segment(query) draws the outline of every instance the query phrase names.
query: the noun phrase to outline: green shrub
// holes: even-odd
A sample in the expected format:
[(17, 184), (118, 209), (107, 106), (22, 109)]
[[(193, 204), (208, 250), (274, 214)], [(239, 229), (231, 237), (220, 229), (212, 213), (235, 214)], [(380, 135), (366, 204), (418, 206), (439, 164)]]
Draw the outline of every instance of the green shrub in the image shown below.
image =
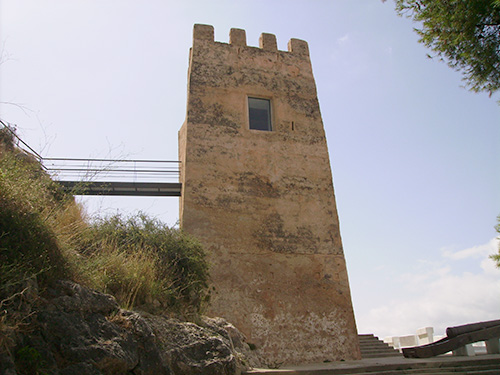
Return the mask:
[(138, 305), (154, 300), (164, 306), (186, 315), (198, 314), (208, 299), (208, 264), (205, 258), (205, 254), (199, 242), (178, 229), (170, 228), (158, 220), (140, 213), (129, 218), (118, 215), (96, 220), (90, 227), (81, 245), (85, 256), (96, 264), (94, 268), (101, 276), (100, 281), (106, 290), (118, 296), (126, 296), (122, 303)]
[(42, 375), (48, 374), (48, 372), (44, 370), (46, 364), (42, 356), (38, 350), (30, 346), (26, 346), (17, 351), (16, 356), (16, 366), (21, 374), (25, 374)]
[(7, 282), (11, 283), (23, 279), (31, 274), (37, 274), (42, 284), (58, 278), (68, 277), (69, 273), (68, 265), (63, 257), (51, 224), (51, 216), (70, 199), (62, 193), (54, 182), (42, 171), (37, 163), (26, 159), (21, 153), (9, 153), (0, 158), (0, 263), (3, 269), (9, 269), (9, 272), (3, 272), (0, 276), (0, 288)]
[(161, 283), (157, 278), (156, 263), (152, 257), (138, 249), (137, 252), (127, 252), (117, 247), (106, 244), (101, 244), (98, 251), (85, 256), (81, 273), (86, 279), (84, 283), (95, 289), (111, 294), (115, 297), (121, 306), (125, 308), (133, 308), (137, 306), (142, 306), (150, 304), (156, 296), (158, 288)]
[(90, 224), (83, 216), (81, 207), (75, 203), (73, 197), (63, 192), (59, 185), (44, 171), (37, 160), (14, 146), (11, 133), (0, 129), (0, 302), (6, 298), (12, 284), (20, 283), (35, 276), (42, 289), (54, 280), (67, 278), (88, 286), (114, 295), (122, 306), (130, 308), (137, 307), (175, 312), (187, 317), (197, 317), (208, 298), (208, 267), (203, 249), (197, 241), (177, 229), (170, 228), (158, 220), (140, 213), (128, 218), (119, 215), (94, 220)]

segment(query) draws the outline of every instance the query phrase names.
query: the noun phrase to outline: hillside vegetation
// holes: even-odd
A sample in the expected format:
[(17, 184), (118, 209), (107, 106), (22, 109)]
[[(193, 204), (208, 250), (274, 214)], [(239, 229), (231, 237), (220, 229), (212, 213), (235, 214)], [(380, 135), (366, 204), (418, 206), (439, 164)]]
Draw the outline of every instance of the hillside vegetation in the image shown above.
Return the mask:
[(245, 342), (245, 338), (233, 325), (221, 318), (206, 318), (201, 313), (208, 300), (208, 266), (203, 249), (195, 239), (142, 213), (127, 217), (120, 215), (96, 218), (86, 217), (72, 196), (61, 190), (35, 158), (15, 146), (15, 133), (6, 128), (0, 131), (0, 374), (39, 375), (99, 374), (106, 375), (134, 374), (149, 375), (236, 375), (254, 365), (260, 365), (256, 352)]
[[(6, 308), (15, 287), (35, 278), (42, 290), (57, 280), (68, 279), (115, 296), (122, 307), (131, 309), (139, 307), (144, 310), (163, 313), (167, 312), (184, 317), (198, 316), (208, 298), (208, 266), (203, 249), (198, 242), (178, 229), (170, 228), (161, 222), (142, 213), (128, 217), (120, 215), (104, 218), (87, 218), (72, 196), (64, 193), (41, 167), (37, 160), (15, 146), (13, 136), (9, 129), (1, 129), (0, 135), (0, 305), (3, 311), (13, 311)], [(0, 329), (16, 320), (12, 314), (3, 313), (0, 317)]]

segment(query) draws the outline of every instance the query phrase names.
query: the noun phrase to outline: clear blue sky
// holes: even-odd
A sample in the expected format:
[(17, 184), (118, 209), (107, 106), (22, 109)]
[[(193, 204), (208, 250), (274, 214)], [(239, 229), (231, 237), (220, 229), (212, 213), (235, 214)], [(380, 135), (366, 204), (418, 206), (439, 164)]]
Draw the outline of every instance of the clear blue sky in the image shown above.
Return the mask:
[[(201, 1), (135, 0), (0, 0), (0, 28), (2, 61), (0, 71), (0, 118), (17, 125), (19, 134), (45, 157), (124, 157), (148, 159), (177, 159), (177, 132), (185, 118), (187, 68), (193, 23), (213, 24), (217, 41), (227, 42), (230, 27), (246, 28), (248, 45), (257, 46), (260, 32), (275, 33), (281, 50), (292, 37), (308, 41), (330, 153), (345, 252), (359, 331), (379, 335), (408, 334), (423, 326), (434, 326), (439, 334), (449, 325), (500, 318), (500, 272), (487, 257), (497, 246), (494, 227), (500, 208), (500, 97), (474, 94), (462, 88), (461, 75), (440, 62), (426, 58), (427, 50), (417, 42), (412, 22), (395, 14), (393, 3), (374, 0)], [(177, 198), (84, 198), (90, 214), (143, 210), (173, 225), (178, 219)]]

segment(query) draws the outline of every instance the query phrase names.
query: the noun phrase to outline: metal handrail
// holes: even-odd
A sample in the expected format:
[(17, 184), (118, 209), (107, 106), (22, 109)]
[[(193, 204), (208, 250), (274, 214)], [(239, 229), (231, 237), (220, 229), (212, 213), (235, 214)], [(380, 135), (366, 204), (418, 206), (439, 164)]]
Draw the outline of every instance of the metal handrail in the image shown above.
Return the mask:
[(64, 181), (77, 179), (83, 181), (94, 181), (112, 178), (113, 181), (132, 181), (137, 182), (143, 180), (151, 181), (153, 179), (158, 182), (168, 180), (172, 180), (173, 176), (177, 180), (180, 173), (179, 168), (180, 161), (169, 161), (145, 159), (141, 160), (136, 159), (132, 160), (92, 158), (87, 159), (79, 158), (43, 158), (43, 162), (47, 170), (51, 173), (59, 180)]
[(51, 160), (60, 161), (65, 160), (86, 161), (95, 161), (116, 162), (137, 162), (158, 163), (175, 163), (179, 164), (180, 162), (181, 161), (173, 160), (166, 160), (144, 159), (126, 159), (128, 160), (122, 159), (106, 159), (84, 158), (42, 158), (45, 160)]
[(147, 183), (156, 182), (166, 182), (177, 181), (180, 174), (180, 161), (149, 159), (132, 159), (128, 160), (122, 159), (90, 158), (68, 158), (46, 157), (41, 156), (25, 142), (11, 129), (16, 127), (4, 121), (0, 120), (0, 122), (15, 139), (18, 147), (22, 145), (25, 152), (32, 153), (38, 160), (42, 168), (49, 173), (57, 180), (75, 183), (82, 182), (100, 182), (104, 179), (109, 182), (143, 182)]
[[(41, 155), (40, 155), (32, 148), (17, 135), (15, 131), (11, 129), (15, 129), (15, 125), (14, 125), (10, 123), (0, 120), (0, 124), (2, 124), (5, 129), (17, 140), (16, 145), (18, 147), (24, 150), (25, 152), (30, 153), (36, 157), (41, 164), (42, 159), (43, 159)], [(20, 144), (24, 145), (22, 146), (26, 148), (29, 150), (26, 150), (19, 145)], [(43, 165), (42, 163), (42, 168), (46, 168)]]

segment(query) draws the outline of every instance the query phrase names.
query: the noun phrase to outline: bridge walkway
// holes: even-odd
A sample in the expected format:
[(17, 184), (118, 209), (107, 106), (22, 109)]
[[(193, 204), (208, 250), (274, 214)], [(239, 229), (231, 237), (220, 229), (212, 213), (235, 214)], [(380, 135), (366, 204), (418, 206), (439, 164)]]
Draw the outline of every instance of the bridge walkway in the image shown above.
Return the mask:
[(43, 169), (68, 192), (74, 195), (101, 195), (124, 196), (181, 196), (182, 183), (179, 183), (180, 161), (152, 160), (135, 160), (113, 159), (81, 158), (44, 158), (19, 137), (14, 130), (16, 126), (7, 122), (0, 120), (0, 125), (11, 134), (17, 147), (38, 161)]
[(41, 162), (48, 173), (68, 192), (74, 195), (98, 195), (121, 196), (180, 196), (182, 186), (179, 182), (179, 161), (152, 160), (91, 159), (63, 158), (42, 158)]

